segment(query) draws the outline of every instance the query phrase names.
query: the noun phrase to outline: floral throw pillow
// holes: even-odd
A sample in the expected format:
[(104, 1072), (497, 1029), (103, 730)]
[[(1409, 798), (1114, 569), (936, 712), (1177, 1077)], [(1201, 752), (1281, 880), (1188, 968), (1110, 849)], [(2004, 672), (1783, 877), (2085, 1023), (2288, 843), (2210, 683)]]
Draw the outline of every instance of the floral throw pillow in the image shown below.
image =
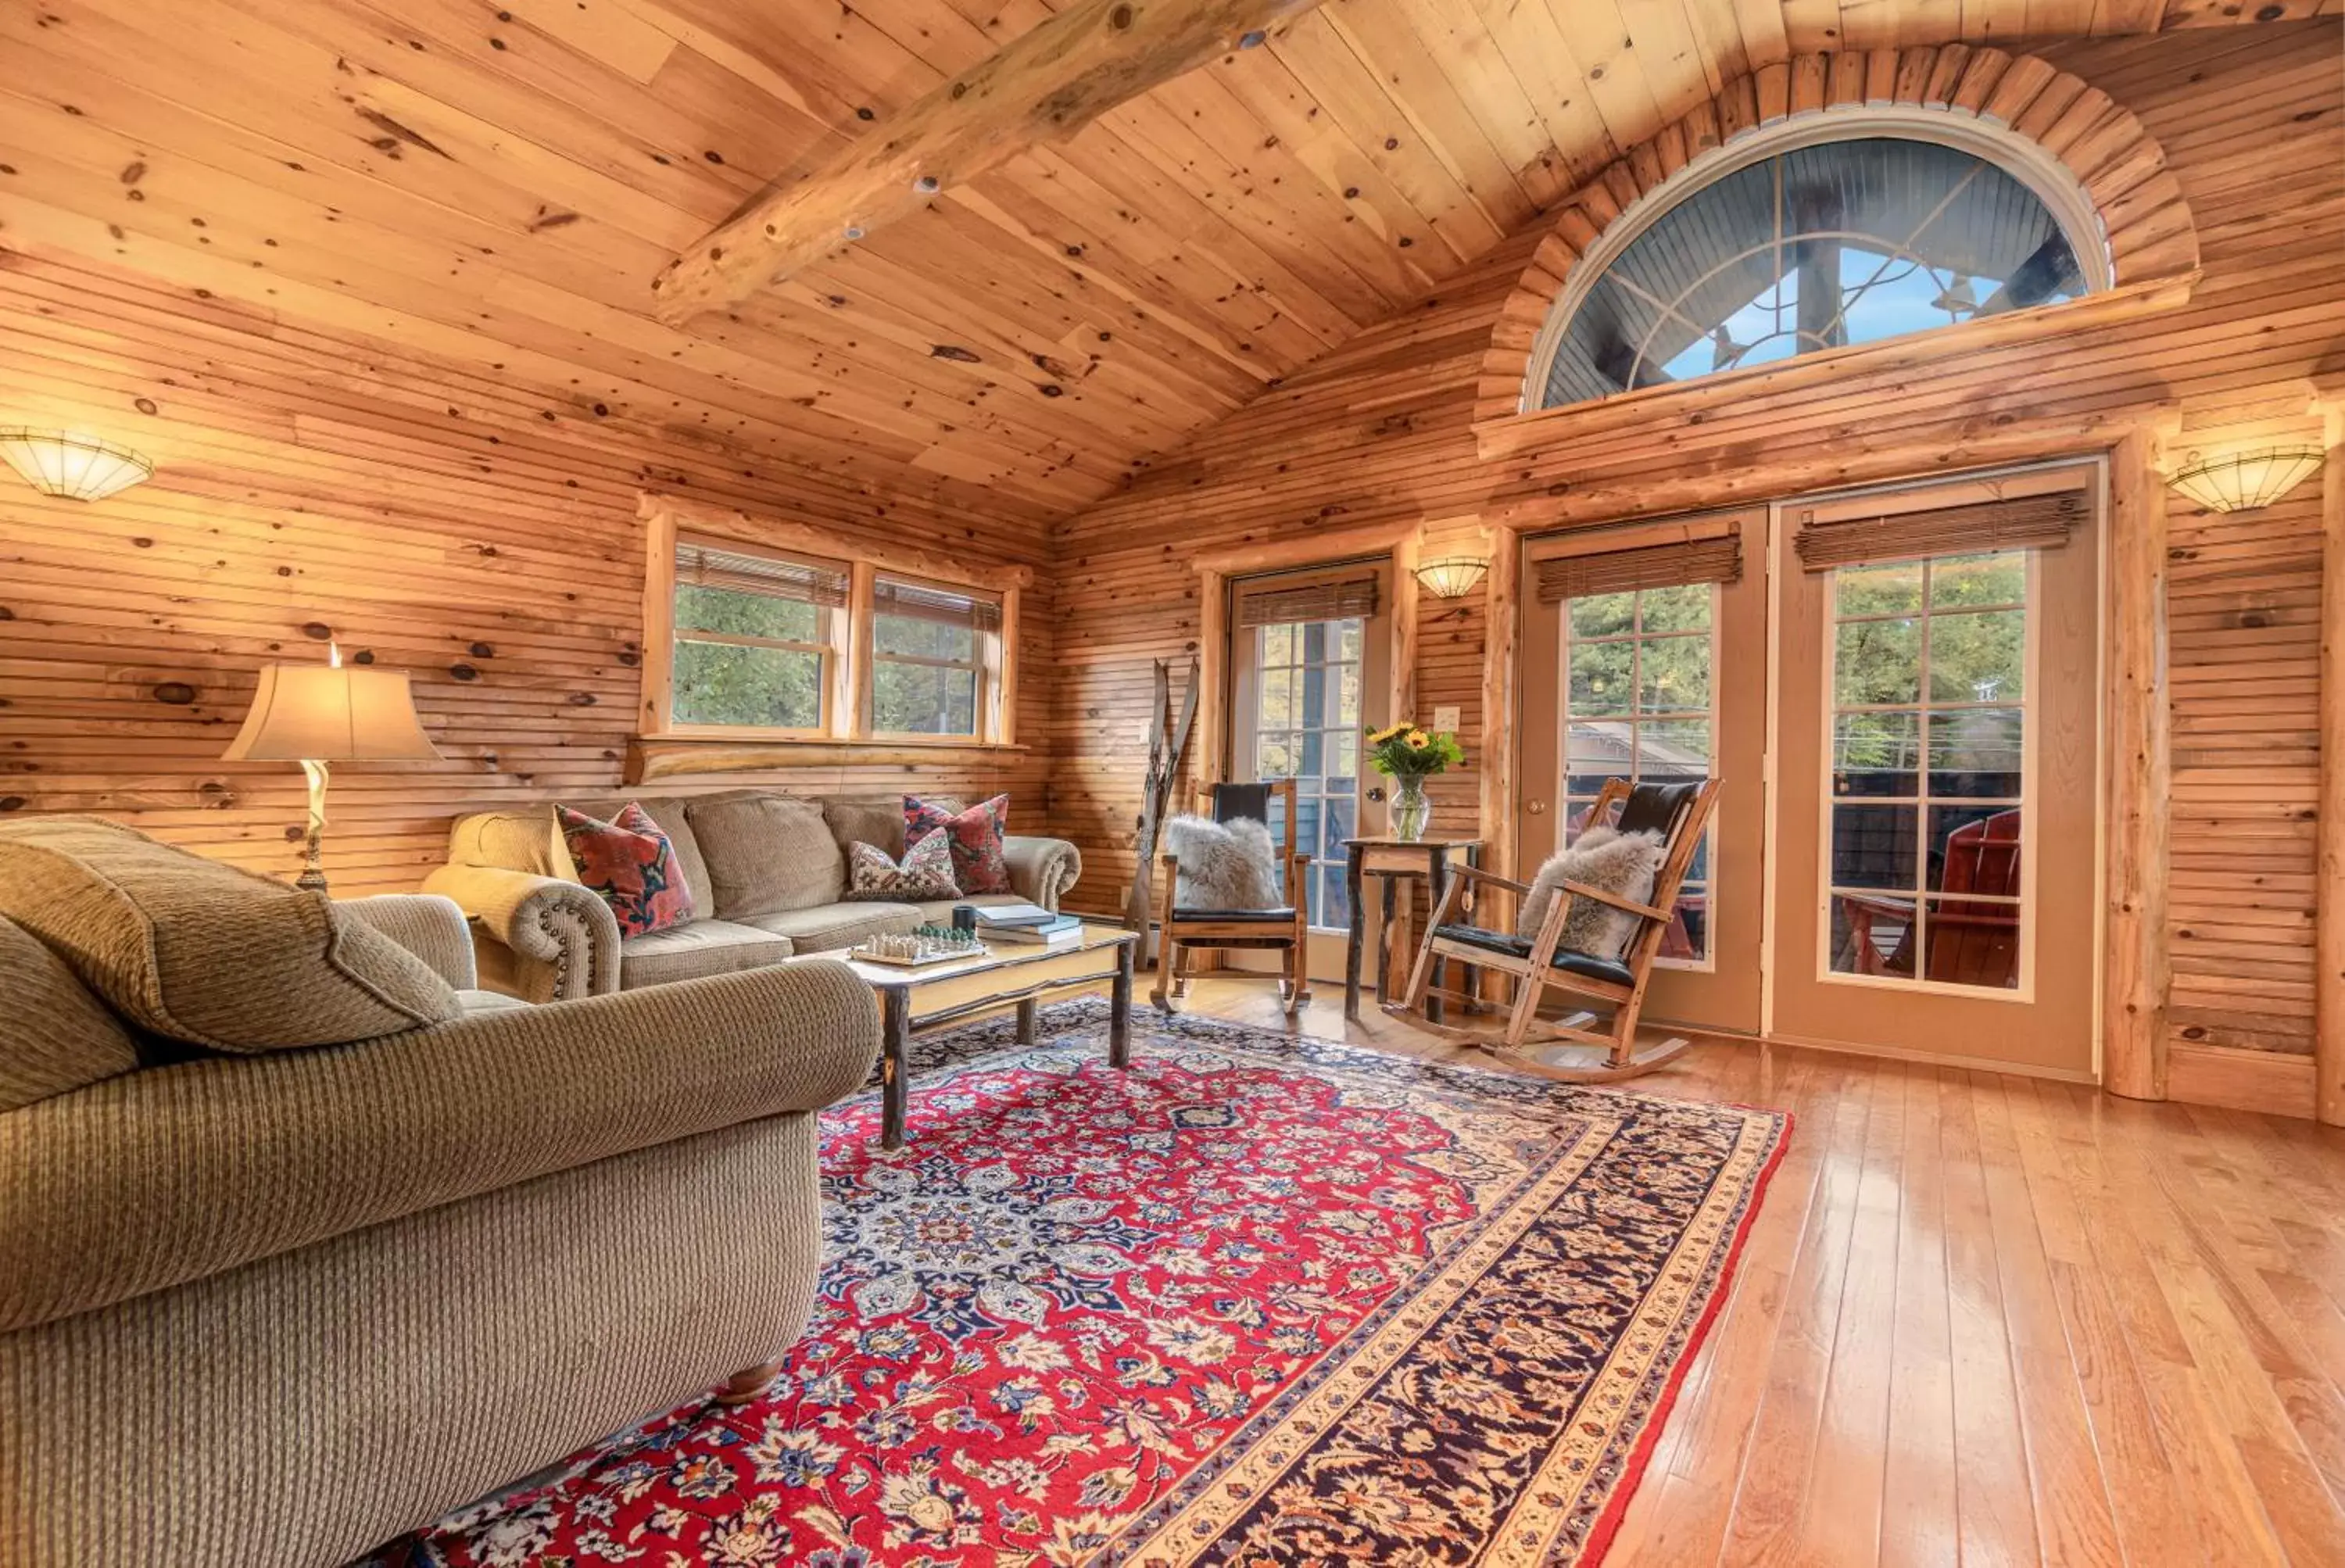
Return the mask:
[(845, 896), (848, 901), (888, 901), (922, 902), (958, 898), (961, 892), (954, 876), (950, 840), (943, 834), (932, 834), (908, 848), (899, 864), (876, 845), (854, 841), (848, 849), (849, 885)]
[(903, 799), (907, 851), (933, 833), (946, 838), (949, 843), (954, 878), (962, 895), (1013, 892), (1002, 845), (1010, 796), (1003, 794), (957, 813), (915, 796)]
[(602, 896), (617, 918), (622, 938), (653, 933), (685, 923), (694, 914), (693, 898), (669, 839), (640, 805), (630, 801), (609, 823), (557, 804), (556, 820), (580, 883)]

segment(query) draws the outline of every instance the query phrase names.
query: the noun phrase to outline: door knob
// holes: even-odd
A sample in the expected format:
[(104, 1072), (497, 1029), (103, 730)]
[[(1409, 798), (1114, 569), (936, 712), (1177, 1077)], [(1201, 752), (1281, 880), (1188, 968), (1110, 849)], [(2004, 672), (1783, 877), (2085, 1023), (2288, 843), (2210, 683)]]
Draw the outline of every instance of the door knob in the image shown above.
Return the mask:
[(1545, 809), (1544, 801), (1533, 800), (1527, 803), (1525, 809), (1529, 815), (1536, 817), (1544, 814)]
[(1372, 803), (1382, 803), (1386, 799), (1386, 793), (1382, 786), (1372, 786), (1367, 792), (1366, 799)]

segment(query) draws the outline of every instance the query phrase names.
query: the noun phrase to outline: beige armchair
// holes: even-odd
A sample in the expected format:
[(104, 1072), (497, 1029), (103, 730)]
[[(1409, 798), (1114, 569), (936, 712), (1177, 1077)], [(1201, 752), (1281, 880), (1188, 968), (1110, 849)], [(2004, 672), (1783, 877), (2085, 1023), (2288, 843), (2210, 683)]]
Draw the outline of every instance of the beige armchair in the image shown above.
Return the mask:
[(331, 906), (336, 929), (370, 928), (424, 962), (455, 998), (445, 1020), (345, 1044), (221, 1053), (158, 1047), (124, 1023), (83, 972), (109, 942), (23, 899), (23, 876), (0, 894), (0, 966), (12, 973), (14, 1016), (0, 1020), (0, 1561), (20, 1568), (107, 1563), (266, 1568), (339, 1563), (645, 1416), (718, 1385), (746, 1394), (804, 1327), (818, 1273), (820, 1227), (814, 1113), (865, 1083), (879, 1037), (872, 993), (842, 966), (815, 962), (540, 1007), (472, 990), (472, 942), (455, 906), (435, 896), (364, 900)]

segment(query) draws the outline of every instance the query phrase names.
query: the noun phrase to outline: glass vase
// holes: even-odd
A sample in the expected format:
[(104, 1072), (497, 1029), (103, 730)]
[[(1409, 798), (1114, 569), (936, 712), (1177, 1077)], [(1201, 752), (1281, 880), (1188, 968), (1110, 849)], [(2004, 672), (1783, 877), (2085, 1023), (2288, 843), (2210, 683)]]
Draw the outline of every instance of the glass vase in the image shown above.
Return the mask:
[(1405, 842), (1416, 842), (1421, 840), (1429, 824), (1431, 809), (1422, 778), (1403, 776), (1396, 779), (1391, 806), (1390, 821), (1392, 837)]

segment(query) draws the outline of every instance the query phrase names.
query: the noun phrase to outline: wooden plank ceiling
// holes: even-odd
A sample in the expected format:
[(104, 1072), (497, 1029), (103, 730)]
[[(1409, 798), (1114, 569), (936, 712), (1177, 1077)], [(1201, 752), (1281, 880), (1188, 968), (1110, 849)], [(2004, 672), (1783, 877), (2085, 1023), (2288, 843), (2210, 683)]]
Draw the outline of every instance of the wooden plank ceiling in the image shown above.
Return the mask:
[(653, 316), (649, 280), (679, 251), (771, 183), (803, 172), (1050, 15), (1030, 0), (23, 0), (0, 13), (0, 244), (124, 265), (309, 327), (362, 331), (561, 394), (574, 417), (648, 423), (713, 453), (823, 471), (881, 496), (915, 495), (1041, 534), (1193, 431), (1452, 277), (1581, 179), (1748, 66), (1805, 48), (2107, 32), (2312, 15), (2323, 0), (2252, 6), (2184, 0), (1335, 0), (1277, 30), (1267, 46), (1223, 59), (1116, 109), (1065, 143), (1033, 150), (736, 311), (676, 329)]

